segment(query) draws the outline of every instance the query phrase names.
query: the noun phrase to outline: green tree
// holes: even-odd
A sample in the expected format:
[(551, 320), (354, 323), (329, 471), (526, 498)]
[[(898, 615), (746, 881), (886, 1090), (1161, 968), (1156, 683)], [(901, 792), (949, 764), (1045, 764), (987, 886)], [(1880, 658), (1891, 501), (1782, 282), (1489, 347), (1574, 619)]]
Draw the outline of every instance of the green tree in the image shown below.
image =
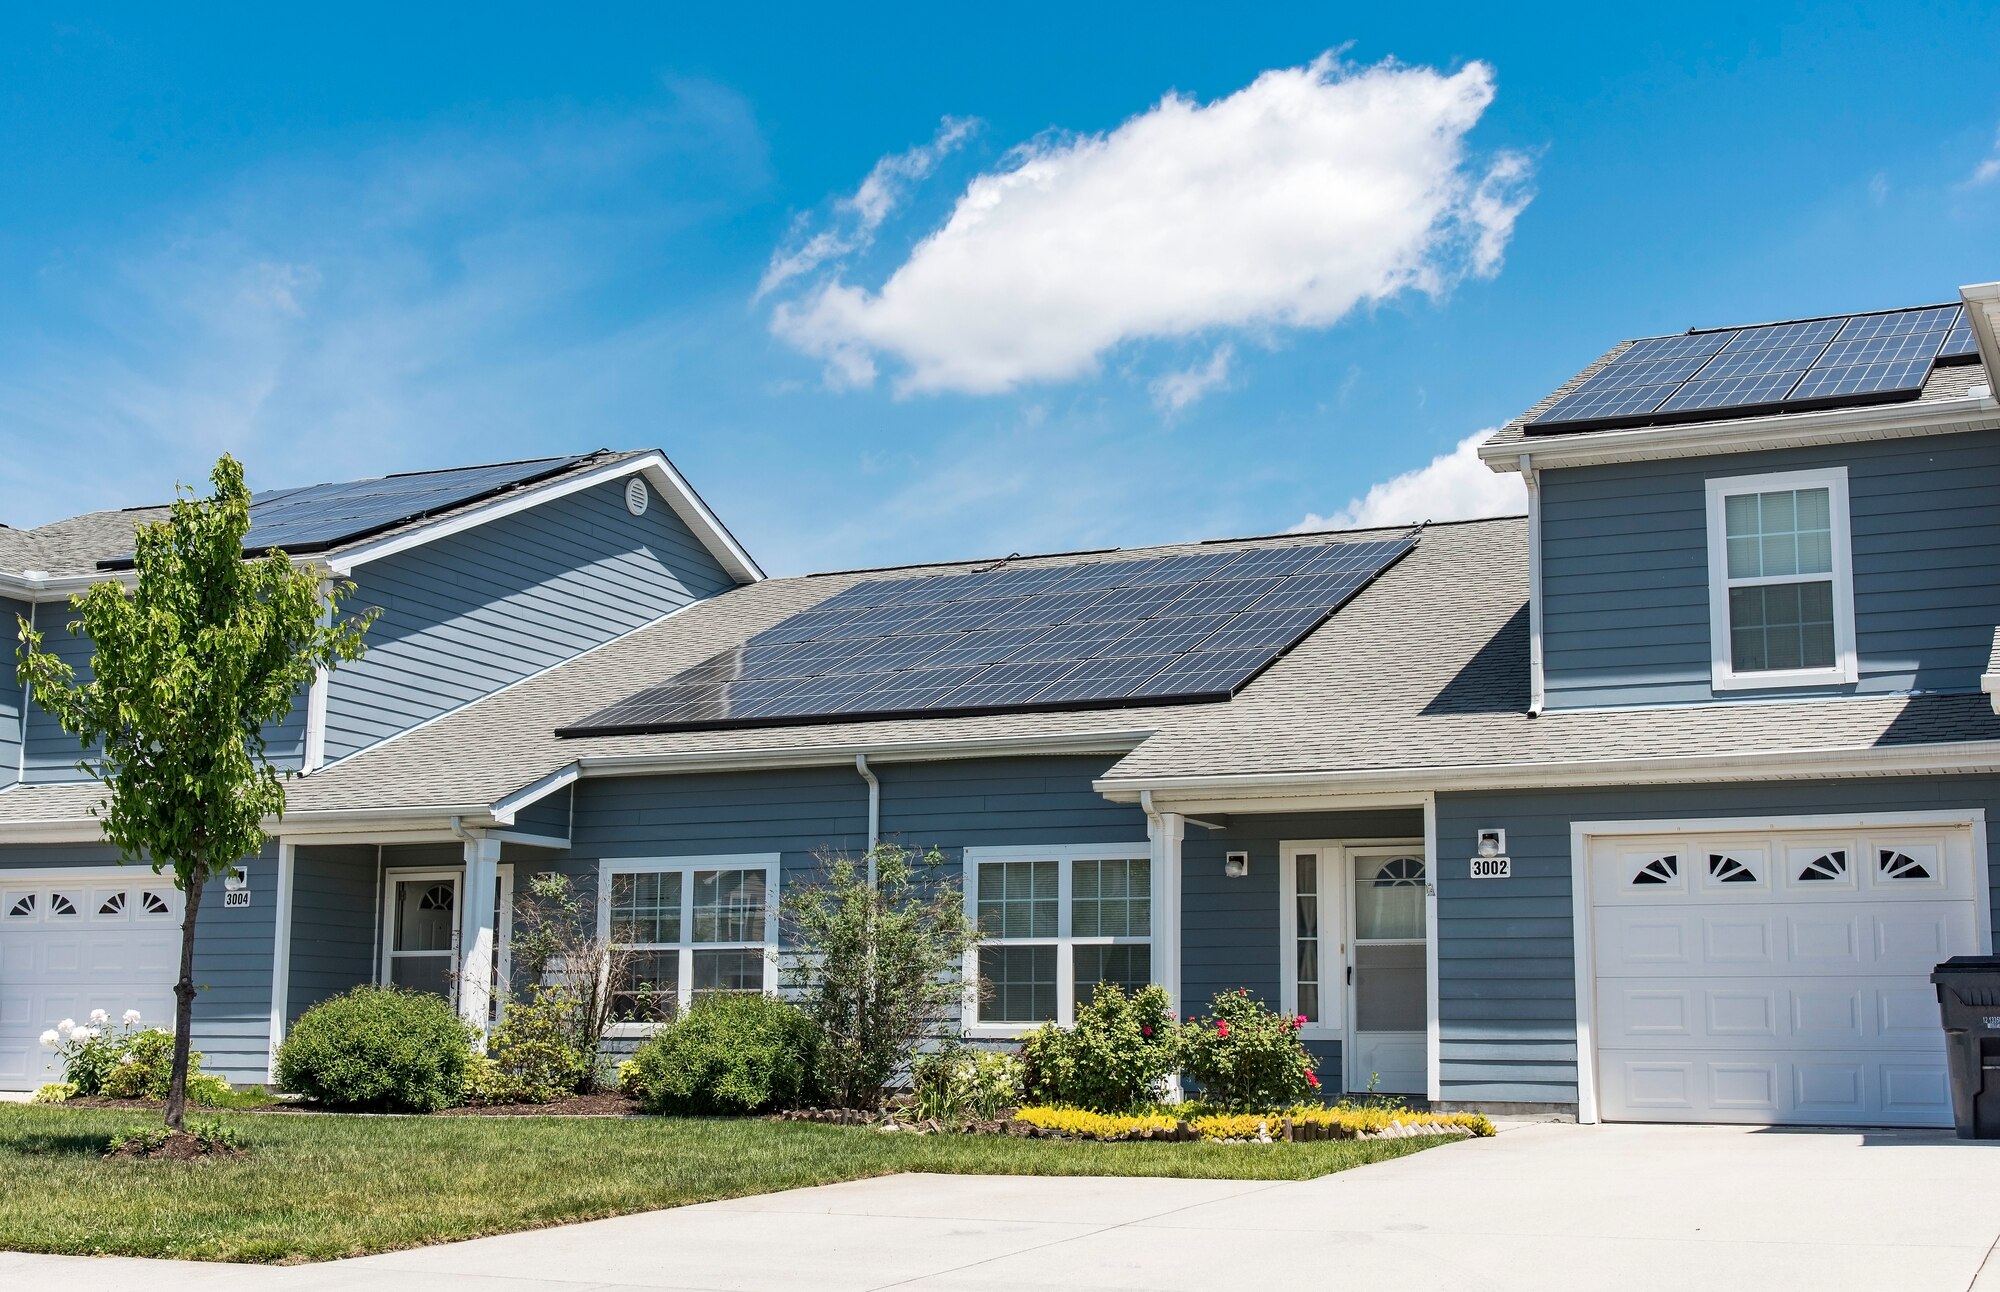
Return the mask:
[(318, 670), (358, 658), (371, 615), (341, 618), (339, 605), (352, 588), (292, 563), (281, 550), (245, 560), (250, 500), (240, 464), (225, 454), (211, 472), (212, 496), (180, 488), (168, 519), (139, 527), (135, 540), (136, 587), (106, 580), (72, 599), (70, 633), (85, 632), (93, 645), (92, 678), (80, 685), (68, 664), (42, 649), (42, 635), (21, 622), (18, 675), (45, 709), (89, 751), (79, 766), (106, 786), (106, 801), (96, 810), (103, 834), (130, 861), (171, 870), (185, 898), (166, 1124), (183, 1130), (192, 1010), (194, 937), (205, 881), (263, 848), (265, 819), (283, 817), (284, 776), (267, 758), (263, 727), (283, 719)]
[(895, 845), (882, 845), (871, 853), (876, 882), (870, 884), (868, 863), (840, 854), (823, 855), (818, 878), (789, 887), (782, 911), (794, 952), (786, 971), (801, 1005), (823, 1033), (818, 1053), (819, 1083), (827, 1099), (838, 1107), (877, 1107), (890, 1080), (910, 1062), (919, 1043), (942, 1034), (963, 1003), (963, 958), (978, 939), (977, 930), (965, 917), (961, 890), (936, 849), (920, 855)]

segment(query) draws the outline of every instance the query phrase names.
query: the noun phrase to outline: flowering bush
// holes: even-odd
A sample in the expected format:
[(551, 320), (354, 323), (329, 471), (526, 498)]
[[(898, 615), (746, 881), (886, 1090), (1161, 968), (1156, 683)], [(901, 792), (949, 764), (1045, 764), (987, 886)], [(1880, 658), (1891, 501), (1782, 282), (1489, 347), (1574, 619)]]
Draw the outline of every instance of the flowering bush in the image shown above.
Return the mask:
[(1045, 1024), (1027, 1038), (1022, 1051), (1024, 1093), (1028, 1099), (1104, 1112), (1122, 1112), (1158, 1101), (1175, 1066), (1176, 1038), (1166, 990), (1155, 984), (1128, 995), (1114, 983), (1098, 983), (1090, 1004), (1079, 1006), (1073, 1027)]
[(1147, 1137), (1172, 1138), (1178, 1132), (1208, 1140), (1280, 1139), (1287, 1119), (1296, 1127), (1310, 1126), (1338, 1131), (1342, 1137), (1379, 1133), (1394, 1121), (1422, 1132), (1427, 1128), (1462, 1131), (1477, 1136), (1491, 1136), (1495, 1130), (1484, 1115), (1456, 1113), (1439, 1114), (1310, 1104), (1250, 1112), (1220, 1112), (1186, 1104), (1120, 1114), (1106, 1114), (1068, 1107), (1032, 1106), (1019, 1109), (1015, 1118), (1030, 1125), (1082, 1138), (1116, 1140)]
[(54, 1028), (43, 1032), (39, 1038), (41, 1045), (56, 1052), (63, 1065), (65, 1082), (76, 1086), (78, 1096), (94, 1096), (102, 1093), (105, 1079), (127, 1053), (131, 1040), (138, 1032), (142, 1018), (137, 1010), (125, 1010), (119, 1025), (112, 1025), (107, 1010), (92, 1010), (85, 1024), (80, 1025), (71, 1019), (64, 1019)]
[(1298, 1037), (1303, 1019), (1278, 1015), (1243, 989), (1214, 996), (1208, 1017), (1190, 1020), (1180, 1030), (1181, 1069), (1184, 1076), (1199, 1084), (1203, 1100), (1233, 1110), (1284, 1108), (1315, 1097), (1319, 1088), (1314, 1061)]
[(919, 1057), (912, 1066), (916, 1113), (923, 1119), (946, 1121), (974, 1118), (984, 1120), (995, 1118), (1018, 1103), (1022, 1093), (1022, 1063), (1018, 1058), (1002, 1052), (976, 1050), (954, 1041)]

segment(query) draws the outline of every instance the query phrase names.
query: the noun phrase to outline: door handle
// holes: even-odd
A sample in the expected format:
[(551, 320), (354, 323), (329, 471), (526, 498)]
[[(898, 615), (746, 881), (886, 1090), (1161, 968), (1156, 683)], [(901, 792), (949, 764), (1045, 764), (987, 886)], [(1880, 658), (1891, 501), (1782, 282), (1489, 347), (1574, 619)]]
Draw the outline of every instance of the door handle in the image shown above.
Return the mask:
[(1346, 982), (1350, 987), (1353, 983), (1353, 967), (1351, 964), (1346, 967)]

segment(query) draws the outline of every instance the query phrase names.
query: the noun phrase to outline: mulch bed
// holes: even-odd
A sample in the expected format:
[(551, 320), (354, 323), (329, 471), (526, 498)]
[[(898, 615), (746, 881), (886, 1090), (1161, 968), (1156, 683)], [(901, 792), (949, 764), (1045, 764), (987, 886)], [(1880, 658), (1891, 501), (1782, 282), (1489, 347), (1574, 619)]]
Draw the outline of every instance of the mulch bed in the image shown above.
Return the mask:
[(637, 1101), (622, 1093), (610, 1092), (574, 1096), (543, 1104), (468, 1105), (441, 1110), (437, 1115), (444, 1116), (600, 1116), (623, 1117), (645, 1115)]
[(160, 1161), (192, 1161), (210, 1159), (242, 1158), (248, 1156), (243, 1150), (221, 1144), (183, 1132), (172, 1134), (163, 1141), (151, 1147), (133, 1143), (108, 1151), (105, 1158)]

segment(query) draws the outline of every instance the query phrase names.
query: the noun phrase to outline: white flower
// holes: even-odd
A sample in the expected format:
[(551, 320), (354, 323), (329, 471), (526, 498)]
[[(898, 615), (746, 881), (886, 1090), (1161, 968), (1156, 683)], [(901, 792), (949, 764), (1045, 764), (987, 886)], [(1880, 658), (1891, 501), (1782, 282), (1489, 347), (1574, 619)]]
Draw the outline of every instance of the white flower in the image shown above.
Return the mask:
[(102, 1026), (108, 1024), (109, 1016), (106, 1010), (101, 1008), (92, 1010), (89, 1016), (89, 1023), (93, 1026)]
[(121, 1055), (118, 1062), (118, 1067), (127, 1066), (137, 1062), (136, 1055), (129, 1051)]
[(86, 1026), (74, 1027), (70, 1035), (70, 1040), (78, 1042), (87, 1042), (94, 1039), (97, 1034), (95, 1030)]
[(61, 1035), (54, 1029), (44, 1030), (39, 1039), (42, 1046), (49, 1048), (54, 1048), (61, 1042)]
[(127, 1026), (136, 1026), (143, 1020), (140, 1011), (133, 1009), (128, 1009), (123, 1013), (122, 1022)]
[(57, 1025), (56, 1031), (63, 1036), (67, 1037), (76, 1030), (77, 1026), (73, 1019), (66, 1018)]

